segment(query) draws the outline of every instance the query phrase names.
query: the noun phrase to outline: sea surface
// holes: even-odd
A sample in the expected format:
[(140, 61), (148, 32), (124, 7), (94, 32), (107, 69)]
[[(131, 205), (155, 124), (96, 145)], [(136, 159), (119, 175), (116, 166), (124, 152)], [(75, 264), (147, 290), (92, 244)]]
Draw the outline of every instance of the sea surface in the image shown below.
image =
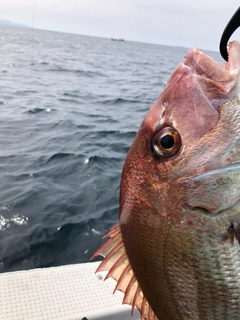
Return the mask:
[[(165, 46), (125, 41), (119, 42), (108, 39), (23, 28), (0, 26), (0, 198), (0, 272), (87, 262), (92, 255), (103, 242), (102, 238), (109, 228), (118, 222), (118, 204), (120, 177), (125, 158), (145, 114), (163, 89), (170, 75), (178, 63), (182, 61), (186, 48)], [(207, 52), (220, 61), (219, 53)]]

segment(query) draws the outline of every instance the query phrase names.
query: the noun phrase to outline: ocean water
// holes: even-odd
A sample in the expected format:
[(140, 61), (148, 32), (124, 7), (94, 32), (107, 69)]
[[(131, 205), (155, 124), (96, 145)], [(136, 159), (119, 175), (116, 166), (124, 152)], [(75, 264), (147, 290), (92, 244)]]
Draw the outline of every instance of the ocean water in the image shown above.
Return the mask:
[[(119, 186), (123, 163), (140, 124), (148, 109), (163, 89), (170, 75), (178, 63), (182, 61), (186, 48), (174, 47), (132, 42), (117, 42), (107, 39), (22, 28), (0, 26), (0, 179), (0, 272), (86, 262), (103, 242), (102, 237), (118, 220), (118, 208)], [(221, 61), (219, 54), (211, 52), (212, 56)]]

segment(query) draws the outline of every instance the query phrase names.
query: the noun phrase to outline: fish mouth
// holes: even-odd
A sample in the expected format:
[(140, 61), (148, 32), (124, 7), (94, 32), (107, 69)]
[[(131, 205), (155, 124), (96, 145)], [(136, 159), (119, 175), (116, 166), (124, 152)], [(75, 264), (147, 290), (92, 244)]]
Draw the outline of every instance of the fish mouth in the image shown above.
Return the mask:
[[(195, 48), (190, 49), (186, 54), (183, 64), (188, 70), (198, 83), (204, 95), (219, 114), (223, 110), (218, 120), (221, 126), (221, 134), (226, 134), (229, 138), (232, 133), (233, 135), (229, 143), (223, 142), (222, 146), (218, 148), (218, 155), (205, 163), (205, 172), (191, 178), (185, 183), (185, 187), (187, 204), (194, 209), (200, 208), (202, 213), (216, 215), (227, 212), (231, 216), (231, 209), (233, 213), (240, 212), (240, 174), (240, 155), (238, 135), (232, 132), (226, 125), (229, 121), (228, 116), (232, 117), (235, 109), (238, 113), (240, 103), (238, 92), (240, 73), (240, 44), (237, 40), (229, 43), (228, 50), (229, 59), (225, 67), (221, 65), (213, 59)], [(221, 166), (216, 167), (218, 162), (226, 164)], [(234, 150), (234, 153), (231, 157), (229, 150)], [(228, 108), (232, 112), (225, 112)], [(216, 159), (221, 152), (220, 159)], [(227, 101), (227, 108), (225, 108), (226, 104)]]
[(221, 213), (233, 215), (240, 212), (240, 162), (235, 162), (222, 167), (215, 168), (197, 176), (190, 178), (187, 184), (186, 192), (186, 196), (188, 204), (187, 206), (191, 207), (191, 210), (201, 209), (201, 212), (207, 214), (219, 215)]
[(191, 69), (191, 72), (198, 82), (206, 97), (208, 98), (215, 109), (218, 110), (221, 104), (235, 96), (237, 94), (238, 90), (240, 71), (240, 44), (238, 41), (234, 41), (229, 44), (228, 49), (229, 59), (228, 63), (224, 67), (219, 63), (213, 59), (209, 56), (204, 54), (200, 49), (194, 48), (190, 49), (186, 54), (184, 58), (183, 65)]

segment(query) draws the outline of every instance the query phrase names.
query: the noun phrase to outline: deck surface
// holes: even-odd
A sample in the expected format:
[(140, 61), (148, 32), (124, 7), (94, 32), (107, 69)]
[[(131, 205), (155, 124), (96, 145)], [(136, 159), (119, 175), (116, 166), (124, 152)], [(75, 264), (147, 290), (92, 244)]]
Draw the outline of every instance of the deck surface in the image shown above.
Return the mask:
[(103, 282), (106, 273), (102, 272), (94, 274), (99, 262), (92, 263), (80, 264), (42, 269), (38, 269), (0, 274), (0, 311), (1, 319), (8, 320), (61, 320), (65, 319), (74, 320), (96, 320), (100, 319), (109, 320), (140, 320), (139, 312), (136, 309), (132, 318), (130, 315), (130, 306), (122, 305), (123, 294), (120, 292), (112, 293), (116, 283), (113, 279), (109, 279)]

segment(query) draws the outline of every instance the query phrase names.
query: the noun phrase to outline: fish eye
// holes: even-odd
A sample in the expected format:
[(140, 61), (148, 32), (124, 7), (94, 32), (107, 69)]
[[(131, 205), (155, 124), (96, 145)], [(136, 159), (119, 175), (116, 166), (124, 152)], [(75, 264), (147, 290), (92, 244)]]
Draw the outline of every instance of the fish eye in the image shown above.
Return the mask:
[(181, 146), (181, 139), (179, 134), (176, 130), (171, 127), (165, 127), (155, 134), (153, 141), (153, 148), (156, 153), (161, 156), (166, 157), (170, 157), (176, 154), (179, 150)]

